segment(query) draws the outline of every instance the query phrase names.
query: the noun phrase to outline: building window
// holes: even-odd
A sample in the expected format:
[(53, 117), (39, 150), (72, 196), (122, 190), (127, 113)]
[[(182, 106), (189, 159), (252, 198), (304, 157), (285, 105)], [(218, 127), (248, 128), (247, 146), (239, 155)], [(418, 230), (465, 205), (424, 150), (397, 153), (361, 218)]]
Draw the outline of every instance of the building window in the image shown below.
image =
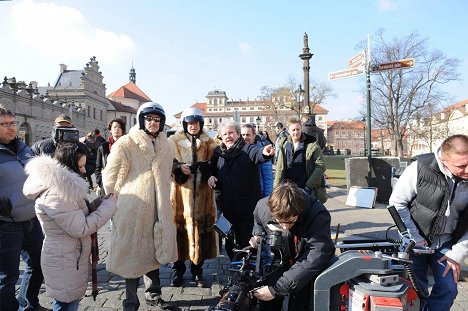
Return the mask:
[(222, 118), (219, 118), (219, 122), (221, 123), (222, 122)]
[(242, 110), (246, 110), (246, 107), (242, 107)]
[(235, 111), (238, 111), (240, 109), (238, 108), (234, 108)]
[(231, 108), (227, 108), (226, 107), (227, 111), (231, 111)]
[(134, 118), (134, 122), (132, 123), (136, 124), (137, 123), (136, 118)]
[(102, 122), (103, 118), (103, 110), (100, 110), (100, 119)]
[(93, 118), (96, 119), (96, 109), (97, 108), (93, 107)]
[(90, 117), (91, 115), (91, 107), (89, 106), (87, 106), (87, 117)]
[(214, 105), (217, 106), (218, 104), (218, 99), (215, 98), (214, 101)]
[(210, 117), (208, 120), (209, 125), (210, 124), (212, 123), (212, 119)]
[(208, 111), (212, 111), (211, 107), (210, 109), (209, 107)]
[(246, 122), (246, 118), (244, 117), (242, 117), (241, 120), (242, 123), (245, 123)]
[(322, 121), (322, 117), (320, 115), (318, 118), (319, 121)]
[(250, 110), (254, 110), (256, 108), (254, 107), (250, 107)]

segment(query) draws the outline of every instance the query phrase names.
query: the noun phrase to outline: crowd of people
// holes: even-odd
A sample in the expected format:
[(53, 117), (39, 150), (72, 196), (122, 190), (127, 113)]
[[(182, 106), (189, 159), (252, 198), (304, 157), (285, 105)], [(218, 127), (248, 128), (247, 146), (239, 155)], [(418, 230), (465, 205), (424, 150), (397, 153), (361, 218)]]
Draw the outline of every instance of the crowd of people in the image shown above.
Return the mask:
[[(310, 299), (313, 282), (336, 252), (330, 236), (330, 215), (323, 204), (327, 201), (324, 173), (326, 169), (322, 151), (325, 145), (323, 133), (311, 119), (304, 123), (295, 118), (289, 119), (286, 127), (280, 122), (275, 123), (276, 141), (274, 145), (266, 131), (261, 131), (253, 124), (239, 124), (233, 121), (222, 122), (214, 139), (205, 131), (203, 110), (191, 107), (183, 111), (181, 117), (182, 127), (169, 137), (163, 132), (166, 118), (163, 106), (149, 101), (137, 110), (137, 122), (128, 132), (124, 120), (112, 119), (108, 124), (109, 137), (105, 139), (98, 130), (93, 130), (80, 139), (71, 119), (66, 115), (60, 115), (55, 119), (52, 137), (36, 143), (30, 148), (17, 137), (17, 123), (14, 113), (0, 105), (0, 309), (8, 311), (25, 310), (50, 310), (39, 304), (38, 295), (41, 284), (45, 280), (47, 296), (53, 299), (52, 310), (76, 310), (87, 286), (91, 248), (91, 236), (110, 220), (112, 225), (106, 269), (125, 279), (125, 296), (122, 304), (125, 311), (137, 311), (140, 305), (137, 290), (142, 276), (145, 286), (145, 303), (157, 310), (169, 310), (175, 306), (161, 298), (160, 266), (166, 264), (172, 264), (171, 287), (184, 286), (184, 275), (188, 265), (194, 282), (200, 287), (210, 286), (203, 273), (204, 261), (219, 256), (220, 241), (213, 226), (221, 215), (231, 223), (234, 237), (226, 240), (225, 248), (230, 260), (234, 258), (234, 249), (257, 246), (258, 238), (272, 230), (268, 225), (273, 223), (287, 233), (285, 248), (286, 262), (281, 274), (253, 292), (260, 302), (260, 310), (281, 310), (284, 296), (289, 296), (289, 310), (311, 310)], [(397, 208), (417, 245), (428, 245), (436, 250), (436, 254), (415, 256), (416, 276), (427, 297), (422, 310), (448, 310), (456, 296), (456, 285), (464, 259), (468, 257), (467, 209), (468, 143), (466, 134), (447, 138), (437, 152), (419, 157), (402, 175), (390, 200)], [(427, 290), (427, 271), (429, 266), (433, 271), (437, 281), (430, 294)], [(18, 296), (15, 296), (15, 286), (19, 277), (19, 260), (26, 263)], [(97, 191), (98, 198), (91, 202), (87, 200), (90, 189)], [(95, 173), (96, 186), (90, 176)]]

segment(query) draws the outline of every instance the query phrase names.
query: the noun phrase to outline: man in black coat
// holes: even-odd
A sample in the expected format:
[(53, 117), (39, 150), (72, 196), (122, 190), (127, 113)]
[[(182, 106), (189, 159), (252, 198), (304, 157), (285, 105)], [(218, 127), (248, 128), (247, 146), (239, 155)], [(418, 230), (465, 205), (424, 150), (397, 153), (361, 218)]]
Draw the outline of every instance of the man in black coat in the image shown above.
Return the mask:
[[(274, 156), (275, 150), (272, 145), (268, 145), (262, 148), (257, 147), (255, 144), (246, 144), (241, 136), (241, 132), (239, 124), (231, 121), (220, 125), (219, 130), (223, 144), (215, 149), (215, 156), (211, 161), (213, 168), (213, 175), (208, 179), (208, 184), (211, 188), (215, 188), (220, 191), (220, 208), (224, 215), (229, 221), (232, 224), (235, 236), (235, 243), (242, 248), (248, 246), (253, 226), (253, 211), (257, 202), (262, 196), (260, 180), (260, 173), (258, 164), (263, 163), (269, 160)], [(235, 246), (229, 238), (226, 242), (226, 250), (231, 260), (233, 255), (232, 248)]]
[(253, 236), (250, 241), (251, 246), (256, 247), (259, 236), (272, 234), (271, 226), (282, 229), (284, 241), (282, 251), (284, 256), (283, 261), (288, 264), (284, 267), (285, 272), (275, 280), (270, 280), (269, 284), (254, 291), (254, 296), (261, 300), (261, 309), (270, 311), (281, 310), (283, 296), (289, 296), (289, 304), (288, 309), (296, 311), (305, 310), (312, 310), (313, 306), (310, 304), (313, 287), (313, 283), (318, 275), (325, 269), (330, 259), (334, 256), (335, 248), (330, 236), (330, 224), (331, 218), (327, 210), (321, 202), (309, 196), (292, 182), (287, 182), (279, 185), (275, 188), (270, 196), (259, 201), (254, 212), (255, 223), (253, 230)]
[[(85, 167), (88, 174), (94, 173), (96, 165), (95, 159), (91, 155), (89, 151), (88, 147), (79, 141), (79, 135), (78, 130), (74, 127), (71, 118), (67, 115), (61, 114), (57, 116), (54, 122), (54, 125), (52, 133), (52, 137), (36, 142), (31, 148), (31, 149), (35, 155), (45, 154), (49, 155), (53, 157), (56, 149), (58, 145), (62, 142), (72, 142), (77, 144), (81, 146), (86, 152), (86, 162)], [(65, 139), (66, 141), (62, 140)]]

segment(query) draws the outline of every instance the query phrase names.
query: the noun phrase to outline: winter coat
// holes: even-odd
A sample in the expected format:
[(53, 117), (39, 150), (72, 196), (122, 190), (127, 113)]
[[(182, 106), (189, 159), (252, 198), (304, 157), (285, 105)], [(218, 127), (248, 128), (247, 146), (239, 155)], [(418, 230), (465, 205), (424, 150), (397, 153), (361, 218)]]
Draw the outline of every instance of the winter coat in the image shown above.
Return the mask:
[[(58, 144), (53, 137), (46, 139), (36, 142), (31, 148), (31, 149), (35, 155), (41, 155), (45, 154), (53, 157), (57, 148)], [(78, 141), (75, 143), (82, 148), (86, 153), (86, 162), (85, 166), (86, 170), (86, 175), (93, 175), (96, 166), (95, 159), (91, 154), (88, 147), (84, 144)]]
[(35, 199), (35, 210), (45, 235), (41, 256), (41, 266), (45, 282), (47, 296), (62, 302), (71, 302), (84, 296), (87, 288), (89, 271), (89, 265), (91, 249), (91, 239), (90, 235), (94, 233), (108, 221), (116, 211), (116, 206), (113, 200), (107, 199), (93, 212), (89, 215), (89, 210), (85, 201), (88, 188), (87, 182), (80, 176), (50, 157), (45, 155), (32, 159), (26, 166), (26, 172), (29, 176), (23, 187), (24, 194), (31, 199)]
[(218, 180), (216, 185), (216, 189), (221, 191), (220, 198), (221, 210), (226, 218), (233, 224), (249, 222), (253, 222), (253, 211), (257, 202), (262, 196), (260, 182), (259, 164), (271, 159), (263, 156), (263, 148), (260, 148), (253, 144), (245, 144), (242, 138), (241, 138), (229, 149), (225, 149), (224, 145), (216, 148), (213, 163), (216, 164), (215, 175)]
[(24, 171), (24, 167), (29, 160), (34, 156), (30, 148), (17, 138), (15, 138), (17, 152), (16, 154), (2, 144), (0, 144), (0, 206), (3, 210), (8, 206), (12, 208), (10, 217), (6, 217), (0, 216), (0, 221), (11, 222), (18, 222), (30, 220), (36, 217), (34, 210), (34, 201), (31, 200), (25, 197), (22, 191), (24, 183), (27, 177)]
[[(173, 171), (174, 177), (171, 187), (171, 199), (177, 231), (178, 260), (190, 260), (196, 264), (200, 264), (203, 260), (217, 257), (218, 253), (218, 238), (212, 227), (216, 220), (216, 208), (214, 195), (214, 191), (208, 186), (207, 181), (211, 174), (210, 168), (208, 162), (201, 162), (210, 160), (213, 155), (214, 149), (216, 145), (213, 139), (204, 132), (196, 139), (196, 159), (192, 150), (192, 136), (186, 134), (182, 129), (173, 134), (169, 139), (175, 153), (174, 167)], [(197, 168), (195, 173), (188, 175), (183, 174), (180, 167), (183, 164), (193, 165), (195, 163), (204, 163)]]
[(107, 158), (110, 152), (109, 146), (109, 142), (105, 142), (97, 149), (96, 166), (95, 174), (97, 185), (101, 188), (103, 187), (102, 182), (102, 172), (106, 166), (107, 162)]
[[(272, 161), (268, 161), (261, 164), (260, 165), (260, 178), (262, 193), (262, 197), (266, 197), (270, 195), (273, 189), (273, 168)], [(261, 142), (257, 142), (257, 146), (260, 147), (264, 147), (264, 146)]]
[[(316, 197), (324, 204), (327, 200), (327, 195), (323, 175), (326, 169), (322, 153), (317, 144), (313, 142), (308, 142), (305, 134), (303, 133), (301, 137), (301, 141), (305, 146), (305, 157), (306, 161), (305, 166), (305, 175), (306, 181), (305, 186), (310, 190), (312, 195)], [(274, 187), (285, 180), (288, 168), (286, 152), (288, 143), (292, 144), (291, 138), (289, 137), (283, 140), (279, 148), (275, 174)]]
[(108, 271), (115, 273), (125, 278), (137, 278), (160, 267), (160, 265), (177, 260), (176, 231), (170, 199), (170, 182), (174, 153), (164, 133), (160, 133), (154, 141), (143, 131), (139, 129), (138, 124), (131, 128), (129, 134), (121, 137), (112, 147), (112, 151), (108, 157), (107, 165), (103, 172), (103, 184), (105, 193), (113, 193), (117, 195), (117, 211), (113, 221), (113, 228), (111, 235), (109, 253), (106, 267)]
[[(297, 221), (286, 233), (286, 239), (283, 244), (284, 262), (289, 262), (289, 259), (293, 259), (294, 263), (274, 284), (269, 286), (270, 292), (276, 297), (282, 297), (296, 293), (312, 282), (326, 267), (328, 262), (334, 255), (335, 249), (330, 234), (330, 227), (331, 219), (330, 215), (324, 206), (320, 201), (313, 199), (304, 193), (305, 202), (303, 211), (299, 216)], [(257, 205), (254, 212), (254, 221), (253, 236), (261, 236), (263, 232), (268, 235), (272, 233), (267, 224), (275, 222), (271, 214), (270, 209), (267, 204), (269, 197), (260, 200)], [(298, 250), (297, 255), (295, 252), (294, 236), (298, 236)]]

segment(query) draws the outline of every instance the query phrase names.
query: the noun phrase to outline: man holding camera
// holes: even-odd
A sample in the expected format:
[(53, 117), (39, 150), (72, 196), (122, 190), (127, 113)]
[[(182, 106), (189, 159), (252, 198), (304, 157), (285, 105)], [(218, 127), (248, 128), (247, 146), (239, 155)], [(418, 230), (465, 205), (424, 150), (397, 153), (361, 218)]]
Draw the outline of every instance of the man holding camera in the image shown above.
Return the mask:
[(281, 310), (283, 297), (289, 296), (289, 303), (288, 310), (298, 311), (303, 310), (312, 310), (314, 305), (310, 305), (314, 282), (316, 278), (325, 268), (330, 259), (334, 256), (335, 248), (330, 236), (330, 215), (322, 203), (316, 199), (311, 197), (304, 191), (291, 182), (286, 182), (277, 186), (269, 197), (261, 199), (257, 204), (254, 213), (255, 224), (253, 230), (253, 236), (250, 241), (251, 246), (256, 247), (260, 236), (270, 235), (274, 231), (282, 230), (283, 239), (282, 248), (284, 265), (282, 268), (284, 273), (275, 279), (268, 280), (268, 285), (252, 291), (255, 297), (261, 300), (260, 309), (269, 311)]
[(52, 137), (36, 142), (31, 148), (35, 155), (45, 154), (53, 156), (58, 145), (63, 142), (68, 142), (75, 143), (81, 146), (86, 152), (86, 162), (85, 167), (87, 172), (92, 174), (95, 170), (95, 166), (96, 164), (94, 159), (91, 155), (89, 151), (88, 147), (79, 141), (79, 134), (78, 130), (74, 127), (71, 118), (67, 115), (61, 114), (57, 116), (54, 122), (54, 125), (52, 133)]
[[(39, 305), (38, 295), (43, 279), (40, 260), (43, 238), (42, 230), (34, 209), (34, 201), (27, 199), (23, 194), (23, 186), (27, 177), (23, 168), (33, 155), (31, 149), (17, 137), (17, 122), (14, 114), (0, 104), (0, 307), (1, 311), (47, 310)], [(26, 264), (22, 279), (18, 298), (15, 297), (15, 286), (19, 277), (19, 269), (20, 255)]]
[(183, 128), (179, 130), (173, 135), (169, 139), (175, 153), (171, 198), (177, 230), (178, 260), (173, 265), (173, 273), (170, 285), (175, 287), (183, 285), (183, 275), (186, 269), (184, 261), (189, 260), (193, 279), (199, 287), (206, 287), (207, 284), (203, 276), (202, 266), (205, 259), (215, 258), (218, 253), (218, 240), (212, 226), (216, 220), (216, 212), (214, 192), (206, 183), (211, 174), (209, 161), (212, 156), (217, 143), (203, 130), (204, 118), (202, 111), (196, 108), (189, 108), (184, 110), (181, 117)]

